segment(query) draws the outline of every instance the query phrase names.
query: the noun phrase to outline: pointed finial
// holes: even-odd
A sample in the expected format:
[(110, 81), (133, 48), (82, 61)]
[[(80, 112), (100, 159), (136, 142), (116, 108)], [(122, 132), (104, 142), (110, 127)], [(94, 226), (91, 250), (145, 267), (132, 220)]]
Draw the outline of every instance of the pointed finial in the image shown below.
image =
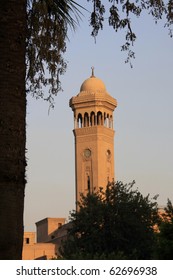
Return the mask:
[(92, 65), (91, 70), (92, 68), (92, 73), (91, 77), (95, 77), (94, 74), (94, 67)]

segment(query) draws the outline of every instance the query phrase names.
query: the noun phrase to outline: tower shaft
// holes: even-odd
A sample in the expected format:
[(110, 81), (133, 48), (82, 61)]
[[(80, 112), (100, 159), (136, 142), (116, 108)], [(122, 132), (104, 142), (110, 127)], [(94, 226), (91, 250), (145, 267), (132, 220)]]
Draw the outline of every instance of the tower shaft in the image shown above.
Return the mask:
[(104, 190), (108, 182), (114, 180), (114, 141), (113, 118), (113, 112), (117, 104), (116, 100), (107, 93), (104, 83), (99, 79), (92, 75), (89, 79), (85, 80), (81, 87), (80, 92), (78, 95), (70, 99), (70, 106), (74, 113), (74, 130), (73, 130), (75, 141), (75, 156), (76, 190), (76, 201), (80, 201), (80, 195), (82, 192), (85, 196), (89, 192), (91, 193), (98, 190), (101, 186)]

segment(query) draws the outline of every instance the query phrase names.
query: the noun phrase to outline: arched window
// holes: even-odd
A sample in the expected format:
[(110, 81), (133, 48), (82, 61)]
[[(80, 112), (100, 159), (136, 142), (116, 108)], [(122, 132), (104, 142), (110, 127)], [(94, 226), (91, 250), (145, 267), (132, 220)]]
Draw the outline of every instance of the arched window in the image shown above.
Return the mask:
[(109, 121), (109, 128), (113, 128), (113, 118), (111, 114)]
[(97, 125), (102, 125), (103, 124), (102, 121), (102, 112), (99, 111), (97, 114)]
[(109, 114), (106, 114), (106, 126), (108, 129), (109, 125)]
[(82, 128), (83, 125), (82, 120), (82, 116), (79, 112), (77, 120), (77, 124), (78, 128)]
[(91, 112), (90, 116), (90, 120), (91, 126), (94, 126), (95, 124), (95, 113), (93, 112)]
[(104, 126), (108, 127), (107, 126), (107, 116), (105, 112), (104, 114)]
[(84, 127), (88, 127), (89, 125), (89, 117), (88, 113), (85, 113), (84, 116)]

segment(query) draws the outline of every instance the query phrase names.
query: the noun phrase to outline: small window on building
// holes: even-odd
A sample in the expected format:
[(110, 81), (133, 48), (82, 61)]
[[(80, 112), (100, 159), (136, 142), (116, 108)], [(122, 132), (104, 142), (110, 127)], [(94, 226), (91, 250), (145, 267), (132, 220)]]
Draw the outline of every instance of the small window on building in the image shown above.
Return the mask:
[(90, 194), (90, 176), (88, 176), (87, 181), (87, 185), (88, 191)]
[(30, 239), (29, 238), (25, 238), (25, 244), (29, 244), (30, 243)]

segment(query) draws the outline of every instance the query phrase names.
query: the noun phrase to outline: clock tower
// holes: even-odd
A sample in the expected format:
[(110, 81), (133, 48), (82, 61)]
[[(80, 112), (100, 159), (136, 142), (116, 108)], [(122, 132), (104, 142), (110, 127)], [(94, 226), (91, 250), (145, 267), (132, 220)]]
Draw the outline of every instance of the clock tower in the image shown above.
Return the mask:
[(117, 105), (117, 101), (106, 91), (106, 87), (102, 80), (94, 76), (94, 70), (92, 67), (92, 75), (82, 83), (79, 94), (71, 98), (69, 104), (74, 113), (74, 131), (73, 129), (75, 140), (75, 164), (76, 186), (76, 201), (80, 201), (80, 193), (86, 194), (88, 192), (92, 192), (99, 189), (99, 187), (106, 188), (107, 183), (115, 179), (114, 174), (114, 140), (113, 117), (113, 112)]

